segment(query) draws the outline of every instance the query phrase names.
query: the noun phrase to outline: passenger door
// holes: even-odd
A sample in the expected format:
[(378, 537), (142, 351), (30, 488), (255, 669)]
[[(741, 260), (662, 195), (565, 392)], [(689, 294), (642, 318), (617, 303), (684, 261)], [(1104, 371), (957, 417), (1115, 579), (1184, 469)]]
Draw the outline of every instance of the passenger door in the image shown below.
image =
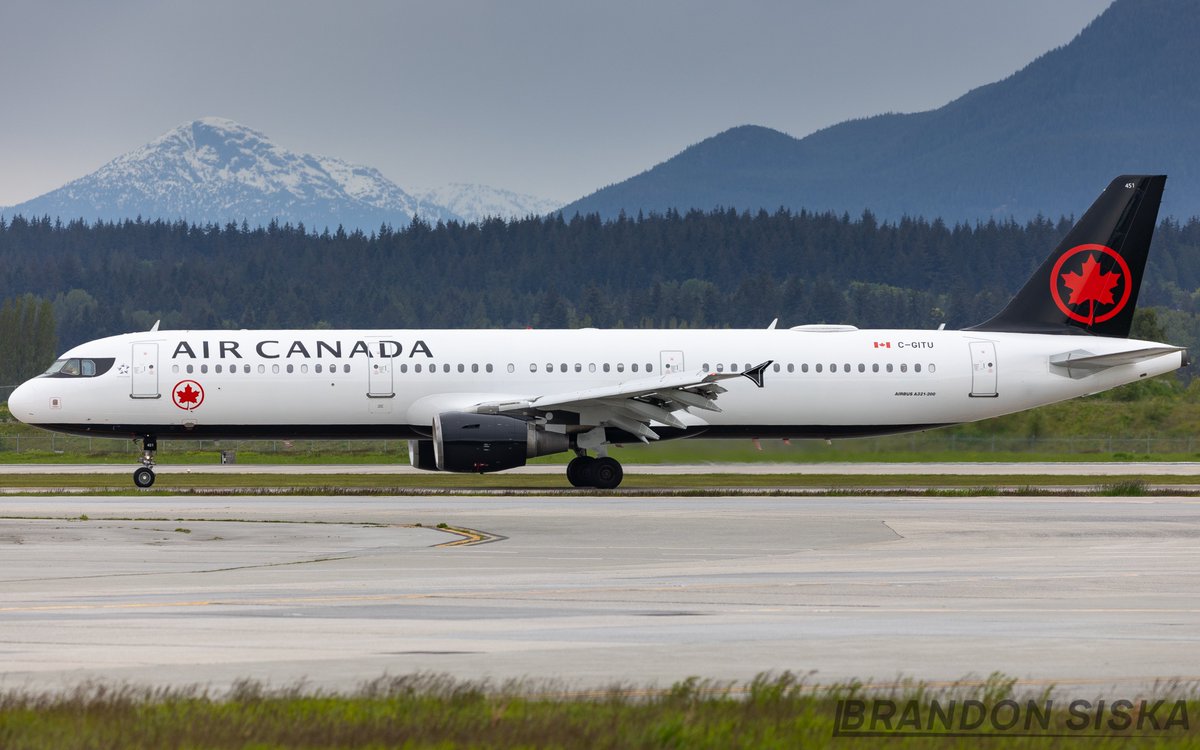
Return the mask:
[(143, 343), (139, 342), (132, 345), (131, 379), (131, 398), (137, 398), (156, 399), (160, 397), (158, 365), (158, 343)]
[(973, 342), (969, 344), (972, 364), (972, 380), (971, 397), (997, 397), (997, 373), (995, 344), (991, 342)]

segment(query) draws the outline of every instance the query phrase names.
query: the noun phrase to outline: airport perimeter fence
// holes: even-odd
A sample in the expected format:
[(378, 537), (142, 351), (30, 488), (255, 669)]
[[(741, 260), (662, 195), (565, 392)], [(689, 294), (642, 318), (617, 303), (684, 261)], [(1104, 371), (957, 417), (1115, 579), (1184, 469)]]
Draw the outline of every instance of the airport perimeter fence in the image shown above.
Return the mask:
[[(1054, 438), (1034, 437), (965, 436), (953, 434), (917, 433), (910, 435), (833, 441), (797, 440), (788, 445), (776, 440), (763, 440), (756, 448), (750, 440), (729, 440), (658, 444), (679, 446), (663, 456), (662, 448), (634, 446), (623, 455), (634, 462), (702, 462), (707, 460), (824, 461), (871, 459), (872, 454), (941, 454), (945, 460), (954, 460), (955, 453), (967, 457), (980, 454), (1019, 455), (1034, 460), (1039, 456), (1166, 456), (1200, 458), (1200, 442), (1194, 437), (1147, 437), (1115, 436)], [(171, 440), (160, 441), (160, 458), (170, 454), (211, 454), (214, 462), (240, 453), (302, 460), (328, 455), (332, 458), (378, 457), (386, 461), (408, 460), (408, 440)], [(103, 457), (138, 456), (141, 452), (140, 440), (83, 437), (49, 434), (0, 436), (0, 456), (37, 458), (63, 454)]]

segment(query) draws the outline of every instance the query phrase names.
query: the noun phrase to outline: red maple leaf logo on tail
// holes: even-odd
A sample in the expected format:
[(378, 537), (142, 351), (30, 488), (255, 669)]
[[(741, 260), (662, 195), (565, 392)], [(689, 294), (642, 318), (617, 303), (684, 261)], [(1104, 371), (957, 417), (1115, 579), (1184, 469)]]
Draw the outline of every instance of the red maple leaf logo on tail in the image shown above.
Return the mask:
[(1100, 265), (1093, 256), (1089, 255), (1082, 265), (1082, 273), (1070, 272), (1062, 274), (1062, 282), (1072, 291), (1068, 301), (1072, 306), (1090, 302), (1089, 326), (1094, 323), (1096, 302), (1107, 306), (1115, 304), (1113, 291), (1122, 278), (1122, 274), (1113, 272), (1100, 272)]

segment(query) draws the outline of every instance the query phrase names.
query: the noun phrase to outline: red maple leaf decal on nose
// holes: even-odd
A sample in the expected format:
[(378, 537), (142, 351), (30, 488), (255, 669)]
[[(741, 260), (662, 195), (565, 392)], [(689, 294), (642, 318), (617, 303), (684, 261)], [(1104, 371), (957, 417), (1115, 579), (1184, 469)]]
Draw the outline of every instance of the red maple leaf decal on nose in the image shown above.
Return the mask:
[(1096, 302), (1107, 306), (1115, 304), (1113, 290), (1122, 278), (1122, 273), (1100, 272), (1100, 264), (1090, 254), (1082, 264), (1081, 273), (1071, 272), (1061, 274), (1062, 282), (1072, 291), (1068, 301), (1072, 306), (1091, 301), (1090, 317), (1094, 322)]
[(188, 384), (184, 389), (176, 392), (178, 400), (181, 404), (194, 404), (198, 401), (199, 392), (192, 388), (191, 384)]

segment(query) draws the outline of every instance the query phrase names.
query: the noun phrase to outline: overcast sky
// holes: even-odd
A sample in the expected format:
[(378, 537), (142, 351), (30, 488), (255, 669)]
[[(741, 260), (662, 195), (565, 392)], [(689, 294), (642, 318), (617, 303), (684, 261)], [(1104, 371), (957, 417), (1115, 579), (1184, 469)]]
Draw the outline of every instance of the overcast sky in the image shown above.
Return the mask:
[(463, 0), (328, 2), (309, 0), (5, 0), (0, 17), (0, 66), (5, 82), (0, 109), (0, 206), (11, 205), (54, 189), (182, 123), (204, 116), (227, 117), (264, 132), (283, 147), (375, 166), (404, 189), (467, 181), (568, 201), (632, 175), (723, 129), (750, 122), (800, 136), (851, 117), (935, 108), (975, 87), (1005, 77), (1046, 51), (1070, 41), (1111, 0), (802, 0), (714, 2), (631, 0)]

